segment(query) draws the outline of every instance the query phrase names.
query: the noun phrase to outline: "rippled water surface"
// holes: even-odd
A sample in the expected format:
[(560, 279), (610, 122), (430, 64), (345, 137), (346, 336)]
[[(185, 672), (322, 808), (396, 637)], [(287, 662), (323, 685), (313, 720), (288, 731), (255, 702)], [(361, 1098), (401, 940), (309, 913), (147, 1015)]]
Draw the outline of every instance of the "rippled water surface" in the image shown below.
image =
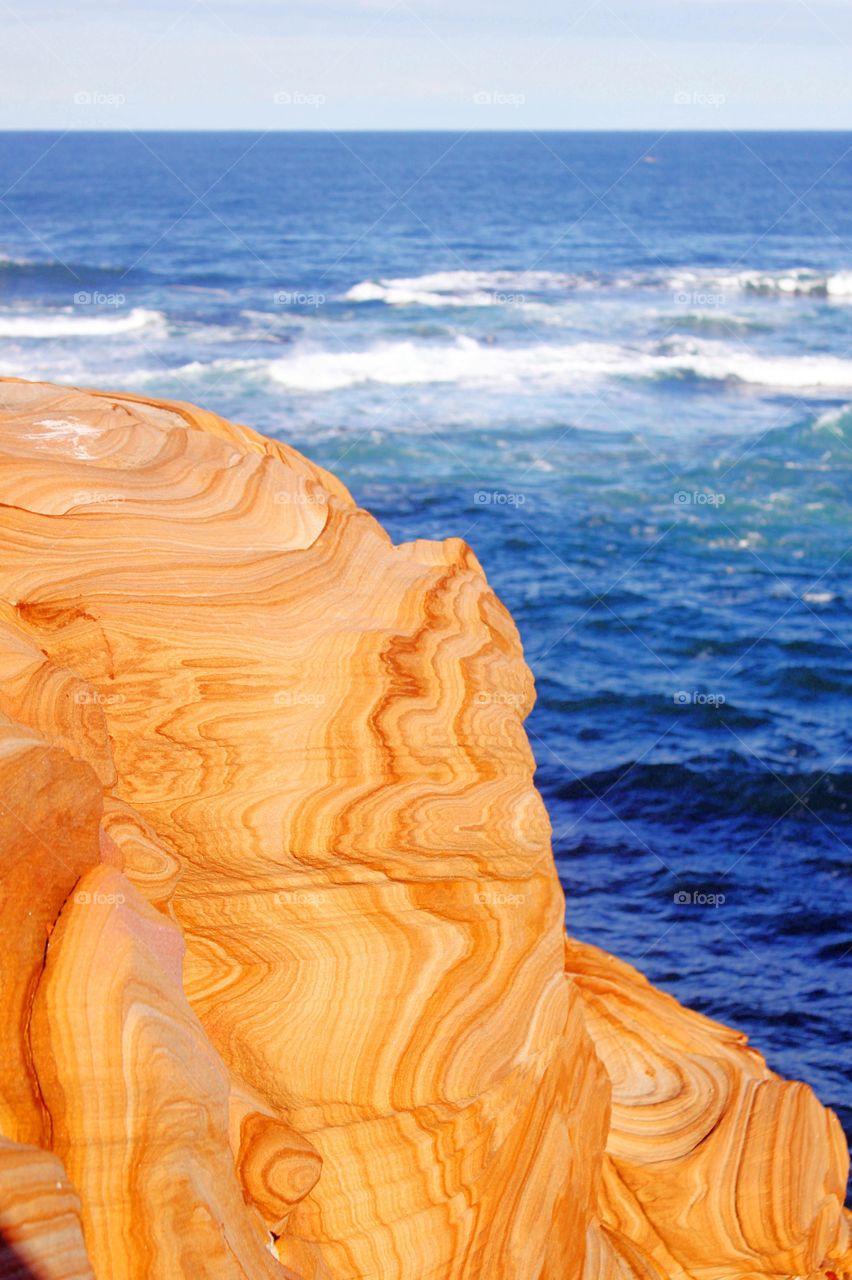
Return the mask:
[(850, 804), (852, 389), (852, 135), (283, 134), (0, 135), (0, 371), (186, 398), (285, 438), (337, 473), (399, 540), (419, 535), (467, 537), (519, 624), (540, 696), (528, 726), (551, 816), (571, 931), (630, 960), (683, 1000), (746, 1029), (777, 1070), (809, 1080), (850, 1126), (848, 1061)]

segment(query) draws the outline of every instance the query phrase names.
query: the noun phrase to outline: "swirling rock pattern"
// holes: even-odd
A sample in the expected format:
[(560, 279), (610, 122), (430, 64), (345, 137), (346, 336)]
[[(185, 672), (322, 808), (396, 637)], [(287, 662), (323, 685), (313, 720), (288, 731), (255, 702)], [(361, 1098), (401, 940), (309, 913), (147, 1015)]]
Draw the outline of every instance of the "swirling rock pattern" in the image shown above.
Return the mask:
[(295, 1280), (535, 1280), (842, 1276), (850, 1266), (841, 1200), (847, 1159), (837, 1123), (804, 1086), (778, 1080), (740, 1035), (683, 1009), (614, 959), (563, 938), (563, 904), (523, 723), (534, 693), (512, 620), (493, 595), (471, 550), (456, 540), (395, 545), (336, 479), (285, 446), (191, 406), (5, 380), (0, 385), (0, 733), (4, 1025), (0, 1076), (0, 1228), (24, 1238), (33, 1274), (122, 1280), (283, 1276)]
[(44, 1280), (94, 1280), (82, 1232), (80, 1200), (59, 1159), (51, 1153), (38, 1147), (0, 1139), (0, 1274), (7, 1280), (24, 1280), (37, 1276)]

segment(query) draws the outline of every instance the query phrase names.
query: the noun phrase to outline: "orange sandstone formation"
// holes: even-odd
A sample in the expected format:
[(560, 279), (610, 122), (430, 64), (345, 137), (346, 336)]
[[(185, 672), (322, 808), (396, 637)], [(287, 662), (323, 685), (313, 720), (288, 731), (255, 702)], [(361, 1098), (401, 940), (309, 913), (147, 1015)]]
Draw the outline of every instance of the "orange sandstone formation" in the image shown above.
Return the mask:
[(841, 1202), (847, 1161), (838, 1123), (805, 1086), (779, 1080), (738, 1033), (682, 1008), (612, 957), (563, 938), (563, 902), (522, 722), (534, 695), (514, 625), (462, 542), (393, 544), (334, 478), (287, 447), (190, 406), (5, 380), (0, 385), (0, 902), (3, 1017), (0, 1067), (0, 1277), (197, 1280), (731, 1280), (851, 1274)]

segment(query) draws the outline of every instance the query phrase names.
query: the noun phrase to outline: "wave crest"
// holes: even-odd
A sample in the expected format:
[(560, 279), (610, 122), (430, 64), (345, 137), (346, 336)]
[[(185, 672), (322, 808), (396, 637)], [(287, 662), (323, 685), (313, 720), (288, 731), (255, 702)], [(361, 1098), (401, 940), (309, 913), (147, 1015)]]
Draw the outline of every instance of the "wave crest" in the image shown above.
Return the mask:
[(676, 381), (691, 378), (717, 382), (729, 381), (784, 390), (852, 388), (852, 360), (826, 355), (791, 357), (760, 356), (725, 345), (676, 339), (649, 349), (585, 342), (568, 345), (549, 344), (509, 347), (481, 343), (469, 337), (460, 337), (452, 344), (429, 344), (410, 341), (385, 342), (365, 349), (343, 353), (303, 350), (285, 358), (263, 363), (271, 379), (299, 392), (323, 392), (372, 383), (396, 386), (441, 383), (469, 383), (504, 388), (543, 383), (568, 386), (608, 378), (632, 378)]
[(152, 327), (156, 327), (164, 331), (166, 326), (165, 316), (161, 312), (142, 308), (135, 308), (128, 312), (105, 315), (82, 316), (78, 313), (65, 310), (36, 314), (25, 312), (18, 314), (11, 312), (0, 313), (0, 336), (15, 338), (44, 338), (116, 335)]
[(380, 302), (393, 306), (476, 307), (525, 304), (529, 295), (560, 293), (596, 287), (596, 278), (545, 271), (489, 271), (455, 270), (430, 273), (414, 277), (399, 277), (360, 281), (343, 295), (344, 300), (357, 303)]

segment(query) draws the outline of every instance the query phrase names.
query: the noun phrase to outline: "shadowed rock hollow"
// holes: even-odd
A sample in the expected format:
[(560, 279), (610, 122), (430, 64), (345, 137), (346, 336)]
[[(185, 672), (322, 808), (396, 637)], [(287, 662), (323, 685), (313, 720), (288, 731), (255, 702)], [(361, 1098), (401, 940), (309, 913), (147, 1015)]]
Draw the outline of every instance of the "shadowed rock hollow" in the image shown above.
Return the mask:
[(838, 1123), (805, 1085), (779, 1080), (740, 1034), (683, 1008), (613, 957), (563, 936), (564, 906), (523, 724), (534, 694), (516, 630), (469, 548), (457, 540), (395, 545), (336, 479), (287, 447), (191, 406), (7, 380), (0, 384), (0, 860), (3, 1022), (0, 1032), (0, 1276), (112, 1280), (274, 1280), (717, 1280), (849, 1274), (843, 1199), (847, 1155)]

